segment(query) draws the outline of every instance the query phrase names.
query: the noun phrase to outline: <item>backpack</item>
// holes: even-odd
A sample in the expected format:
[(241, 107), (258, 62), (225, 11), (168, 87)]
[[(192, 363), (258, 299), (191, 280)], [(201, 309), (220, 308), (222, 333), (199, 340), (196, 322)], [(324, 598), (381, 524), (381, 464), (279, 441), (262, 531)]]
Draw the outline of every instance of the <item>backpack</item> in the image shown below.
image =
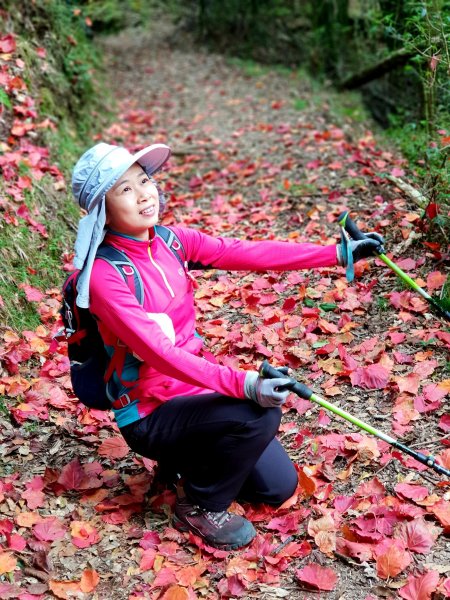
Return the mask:
[[(70, 376), (74, 393), (85, 406), (100, 410), (111, 410), (111, 403), (106, 393), (106, 385), (114, 370), (120, 379), (122, 373), (117, 371), (117, 367), (109, 359), (99, 332), (96, 319), (89, 309), (78, 307), (76, 303), (77, 295), (77, 286), (80, 270), (76, 270), (67, 277), (62, 287), (62, 303), (60, 311), (63, 323), (63, 329), (54, 337), (58, 340), (65, 340), (68, 345), (68, 355), (70, 362)], [(137, 269), (124, 252), (106, 244), (101, 244), (96, 253), (96, 258), (101, 258), (113, 266), (121, 275), (142, 306), (144, 299), (144, 289), (141, 277)], [(155, 233), (164, 240), (184, 268), (185, 264), (185, 255), (183, 246), (177, 236), (169, 229), (163, 226), (155, 226)]]

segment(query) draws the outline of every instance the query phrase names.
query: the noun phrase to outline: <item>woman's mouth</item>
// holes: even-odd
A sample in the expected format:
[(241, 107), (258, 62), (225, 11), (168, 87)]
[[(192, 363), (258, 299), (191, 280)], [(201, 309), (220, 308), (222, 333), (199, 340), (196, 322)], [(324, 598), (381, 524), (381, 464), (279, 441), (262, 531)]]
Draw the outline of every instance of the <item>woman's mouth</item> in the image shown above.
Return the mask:
[(144, 216), (153, 216), (155, 213), (155, 207), (153, 206), (149, 206), (138, 213)]

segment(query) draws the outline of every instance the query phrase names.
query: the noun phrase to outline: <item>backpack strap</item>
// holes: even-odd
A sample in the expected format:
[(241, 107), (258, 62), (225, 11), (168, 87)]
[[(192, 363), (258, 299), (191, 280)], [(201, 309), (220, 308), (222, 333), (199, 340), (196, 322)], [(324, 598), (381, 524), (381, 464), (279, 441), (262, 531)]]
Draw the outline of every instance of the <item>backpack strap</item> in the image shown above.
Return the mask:
[[(144, 297), (144, 288), (142, 279), (138, 270), (125, 253), (107, 244), (102, 244), (97, 251), (96, 257), (106, 261), (120, 274), (141, 305), (143, 305)], [(125, 385), (129, 382), (122, 381), (122, 373), (127, 352), (127, 347), (118, 340), (114, 347), (114, 352), (104, 376), (105, 383), (110, 379), (115, 370), (120, 381)]]
[(141, 276), (138, 270), (125, 253), (107, 244), (102, 244), (97, 251), (96, 257), (104, 260), (116, 269), (122, 277), (141, 305), (143, 305), (144, 297), (144, 288)]
[(187, 270), (187, 264), (185, 251), (183, 246), (177, 235), (170, 229), (164, 226), (160, 225), (154, 226), (155, 234), (163, 240), (167, 245), (173, 253), (180, 263), (183, 269)]

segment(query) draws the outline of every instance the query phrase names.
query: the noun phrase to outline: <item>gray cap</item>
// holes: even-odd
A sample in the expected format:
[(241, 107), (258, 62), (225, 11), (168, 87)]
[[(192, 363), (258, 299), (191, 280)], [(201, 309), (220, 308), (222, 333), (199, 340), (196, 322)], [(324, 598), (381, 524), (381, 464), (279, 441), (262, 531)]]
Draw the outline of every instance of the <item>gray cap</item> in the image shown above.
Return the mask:
[(170, 156), (171, 152), (170, 148), (163, 144), (154, 144), (143, 149), (135, 154), (132, 154), (125, 148), (101, 142), (92, 147), (81, 156), (74, 168), (72, 179), (72, 190), (76, 200), (83, 209), (91, 212), (104, 197), (106, 193), (128, 169), (137, 162), (142, 166), (148, 175), (152, 174), (164, 165)]

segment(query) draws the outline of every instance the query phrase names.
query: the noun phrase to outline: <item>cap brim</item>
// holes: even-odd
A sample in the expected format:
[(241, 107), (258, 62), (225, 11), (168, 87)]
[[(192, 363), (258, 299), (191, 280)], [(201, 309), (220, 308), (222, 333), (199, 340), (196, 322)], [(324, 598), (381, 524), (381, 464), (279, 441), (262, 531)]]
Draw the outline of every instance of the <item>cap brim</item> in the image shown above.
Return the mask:
[(159, 170), (167, 161), (171, 154), (171, 149), (167, 146), (163, 144), (154, 144), (145, 148), (133, 155), (133, 161), (138, 163), (144, 168), (149, 176)]

